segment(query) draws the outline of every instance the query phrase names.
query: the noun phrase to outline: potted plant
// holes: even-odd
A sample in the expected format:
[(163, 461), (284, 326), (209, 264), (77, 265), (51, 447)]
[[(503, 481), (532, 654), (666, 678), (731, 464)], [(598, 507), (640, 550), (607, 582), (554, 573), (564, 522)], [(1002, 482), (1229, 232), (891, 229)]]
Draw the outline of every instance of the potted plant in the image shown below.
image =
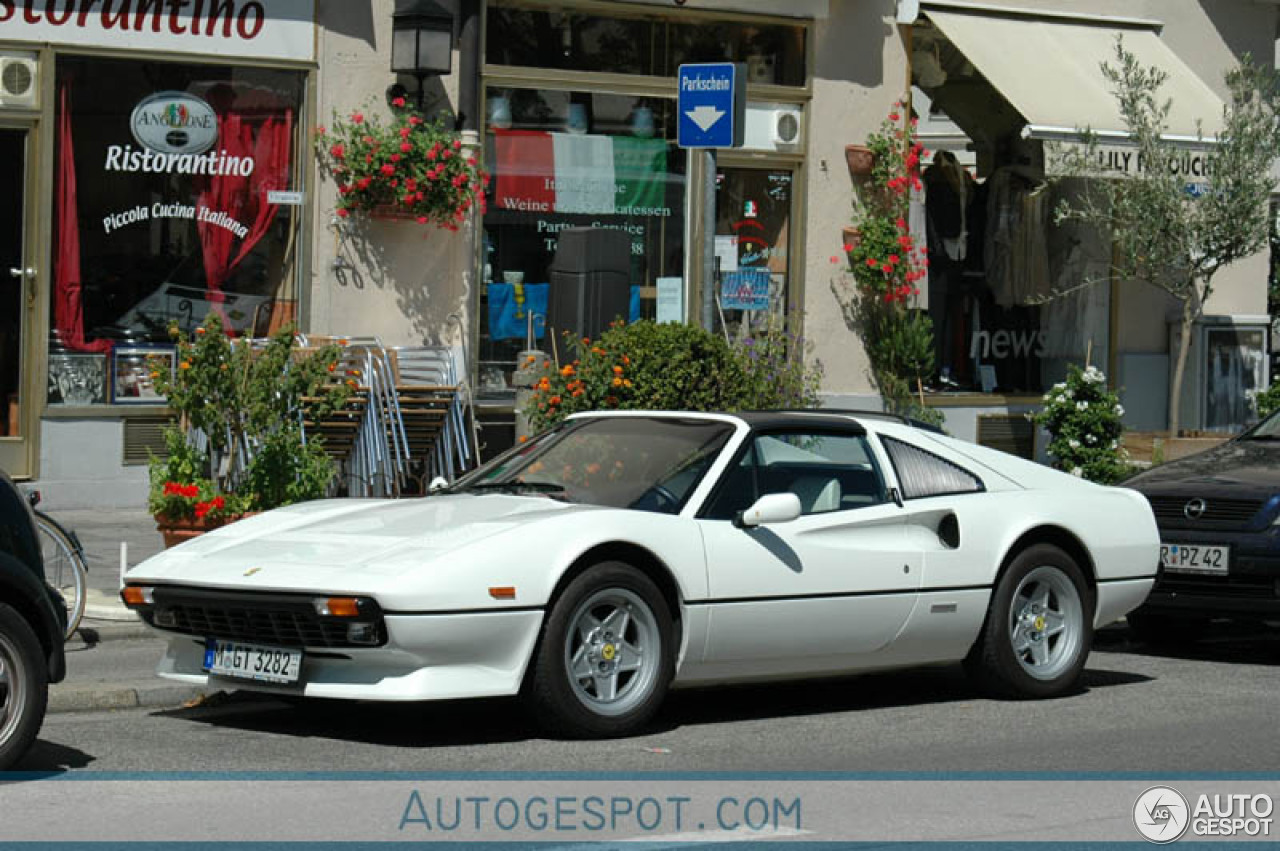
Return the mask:
[(177, 369), (170, 374), (167, 366), (153, 365), (151, 376), (177, 418), (165, 430), (167, 456), (151, 459), (149, 506), (168, 545), (250, 514), (325, 495), (337, 471), (319, 436), (304, 434), (302, 421), (325, 416), (343, 406), (359, 384), (355, 375), (338, 375), (339, 347), (329, 346), (307, 354), (298, 351), (292, 327), (283, 329), (258, 347), (229, 336), (218, 313), (212, 311), (191, 338), (170, 327), (177, 342)]
[(316, 146), (320, 162), (336, 182), (339, 193), (336, 214), (344, 219), (354, 213), (372, 216), (396, 216), (455, 231), (473, 207), (485, 212), (484, 192), (490, 180), (474, 155), (464, 151), (460, 136), (448, 128), (443, 120), (429, 122), (407, 107), (403, 97), (392, 100), (392, 120), (385, 124), (376, 116), (354, 111), (345, 119), (335, 115), (331, 127), (317, 127)]
[(908, 220), (910, 191), (921, 187), (920, 164), (926, 152), (914, 136), (915, 119), (903, 122), (905, 104), (897, 102), (864, 146), (872, 155), (867, 180), (859, 186), (861, 197), (855, 199), (853, 223), (842, 230), (843, 248), (853, 282), (849, 292), (840, 292), (849, 323), (858, 330), (870, 361), (871, 372), (888, 410), (936, 423), (942, 419), (940, 413), (924, 405), (918, 394), (924, 378), (931, 372), (934, 360), (932, 327), (928, 317), (913, 307), (919, 281), (927, 275), (927, 248), (910, 230)]
[(845, 146), (846, 161), (851, 176), (860, 177), (871, 174), (875, 160), (875, 154), (870, 147), (865, 145), (851, 144)]

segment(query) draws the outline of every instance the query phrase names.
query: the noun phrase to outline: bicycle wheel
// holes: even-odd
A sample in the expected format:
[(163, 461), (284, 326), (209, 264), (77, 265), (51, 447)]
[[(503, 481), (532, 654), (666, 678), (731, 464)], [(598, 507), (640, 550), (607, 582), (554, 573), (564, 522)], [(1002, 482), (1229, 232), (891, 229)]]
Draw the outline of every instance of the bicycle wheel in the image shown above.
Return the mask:
[(39, 531), (45, 575), (48, 584), (60, 592), (66, 603), (68, 615), (65, 637), (70, 638), (82, 619), (86, 603), (87, 565), (78, 541), (47, 515), (37, 512), (36, 518)]

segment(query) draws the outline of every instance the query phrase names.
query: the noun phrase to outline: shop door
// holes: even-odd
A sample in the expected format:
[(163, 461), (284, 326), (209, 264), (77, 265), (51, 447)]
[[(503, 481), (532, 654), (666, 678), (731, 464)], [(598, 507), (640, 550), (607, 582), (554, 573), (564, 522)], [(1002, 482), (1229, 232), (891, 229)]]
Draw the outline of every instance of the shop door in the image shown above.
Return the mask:
[(785, 316), (796, 295), (791, 291), (791, 237), (794, 197), (794, 171), (786, 167), (765, 168), (729, 165), (718, 168), (716, 183), (716, 329), (726, 328), (730, 337), (749, 337), (753, 331), (777, 322)]
[(29, 130), (0, 127), (0, 467), (15, 477), (26, 477), (32, 474), (33, 439), (30, 413), (32, 404), (28, 362), (31, 323), (34, 312), (34, 275), (26, 247), (27, 228), (25, 224), (28, 172)]

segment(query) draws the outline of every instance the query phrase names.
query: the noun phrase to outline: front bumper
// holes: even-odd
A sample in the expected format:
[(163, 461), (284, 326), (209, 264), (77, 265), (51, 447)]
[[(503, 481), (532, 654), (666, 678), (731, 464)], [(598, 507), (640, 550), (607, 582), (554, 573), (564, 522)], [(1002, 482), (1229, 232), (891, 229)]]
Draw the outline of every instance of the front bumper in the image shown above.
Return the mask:
[(1141, 612), (1229, 617), (1234, 616), (1255, 616), (1280, 617), (1280, 529), (1269, 527), (1258, 531), (1234, 532), (1161, 529), (1162, 543), (1214, 545), (1226, 545), (1232, 547), (1227, 575), (1202, 575), (1162, 570)]
[(195, 685), (309, 697), (393, 701), (415, 701), (516, 695), (541, 628), (543, 613), (540, 609), (499, 612), (399, 615), (385, 614), (388, 639), (384, 646), (367, 648), (305, 648), (299, 682), (285, 685), (210, 675), (203, 670), (204, 639), (162, 631), (171, 641), (157, 669), (159, 676)]

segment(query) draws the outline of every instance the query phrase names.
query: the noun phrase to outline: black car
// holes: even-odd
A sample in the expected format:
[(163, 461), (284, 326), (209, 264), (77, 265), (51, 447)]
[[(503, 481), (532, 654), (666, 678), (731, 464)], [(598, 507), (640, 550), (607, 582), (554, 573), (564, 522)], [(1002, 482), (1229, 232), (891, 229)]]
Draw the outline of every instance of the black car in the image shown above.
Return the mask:
[(23, 755), (35, 739), (44, 717), (50, 683), (59, 681), (65, 676), (64, 633), (66, 609), (57, 593), (46, 584), (34, 517), (27, 501), (4, 472), (0, 469), (0, 771), (7, 769)]
[(1127, 617), (1135, 632), (1150, 640), (1187, 640), (1197, 637), (1212, 618), (1280, 619), (1280, 415), (1279, 411), (1237, 437), (1213, 449), (1151, 469), (1125, 482), (1145, 495), (1152, 506), (1161, 535), (1161, 571), (1146, 603)]

